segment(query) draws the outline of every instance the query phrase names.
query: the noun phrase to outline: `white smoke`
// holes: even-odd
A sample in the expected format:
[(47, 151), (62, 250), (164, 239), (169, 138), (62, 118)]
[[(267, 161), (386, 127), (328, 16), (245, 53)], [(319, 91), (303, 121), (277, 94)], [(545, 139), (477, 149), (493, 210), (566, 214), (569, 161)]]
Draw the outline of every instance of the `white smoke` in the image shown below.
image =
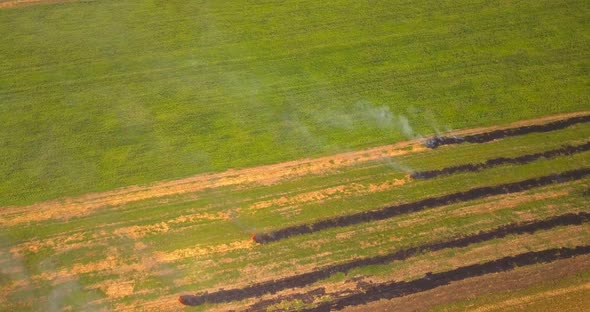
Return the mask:
[(295, 140), (295, 142), (298, 142), (300, 148), (304, 148), (309, 152), (315, 152), (322, 151), (327, 144), (325, 139), (318, 135), (314, 133), (307, 124), (299, 119), (297, 115), (293, 114), (289, 114), (285, 116), (283, 122), (288, 136)]
[(66, 307), (66, 301), (68, 297), (72, 296), (81, 291), (80, 285), (77, 279), (69, 279), (71, 280), (59, 281), (61, 282), (53, 287), (47, 299), (47, 311), (52, 312), (63, 311)]
[[(447, 133), (452, 131), (453, 129), (447, 125), (443, 125), (441, 126), (431, 109), (425, 108), (427, 109), (421, 109), (411, 106), (407, 110), (410, 115), (415, 119), (419, 119), (430, 127), (436, 136), (442, 136), (445, 132)], [(420, 134), (419, 137), (423, 137)]]
[[(80, 306), (76, 308), (83, 308), (84, 311), (97, 311), (105, 307), (100, 304), (92, 301), (100, 298), (95, 289), (86, 289), (81, 285), (78, 277), (74, 275), (68, 275), (66, 276), (59, 276), (55, 279), (51, 281), (52, 287), (47, 297), (43, 299), (44, 311), (54, 312), (68, 310), (73, 299), (82, 296), (83, 296), (88, 300), (84, 302), (79, 302)], [(51, 256), (46, 258), (38, 264), (38, 268), (44, 272), (59, 272), (59, 267), (56, 265), (55, 258), (58, 254), (54, 254)]]
[(353, 118), (351, 114), (339, 111), (333, 110), (325, 110), (314, 114), (315, 122), (319, 124), (327, 126), (331, 128), (348, 130), (352, 130), (354, 127), (354, 122)]
[(375, 128), (383, 130), (389, 130), (393, 133), (397, 132), (402, 134), (405, 138), (410, 139), (421, 138), (422, 136), (414, 131), (409, 119), (404, 114), (396, 114), (392, 112), (389, 106), (383, 105), (375, 105), (368, 101), (359, 101), (353, 105), (352, 110), (348, 111), (342, 111), (330, 109), (317, 110), (314, 114), (315, 122), (323, 126), (338, 129), (351, 130), (361, 128)]
[(362, 101), (355, 104), (355, 108), (353, 113), (360, 115), (355, 118), (365, 122), (369, 126), (373, 126), (382, 129), (390, 129), (395, 125), (396, 121), (395, 115), (393, 114), (388, 106), (376, 106), (366, 101)]
[(384, 164), (388, 167), (394, 169), (398, 171), (402, 171), (407, 174), (413, 173), (415, 170), (401, 163), (396, 161), (391, 158), (384, 158), (379, 161)]
[(409, 138), (414, 138), (414, 132), (411, 126), (410, 127), (409, 120), (405, 117), (406, 116), (400, 115), (396, 118), (398, 118), (398, 124), (405, 136)]

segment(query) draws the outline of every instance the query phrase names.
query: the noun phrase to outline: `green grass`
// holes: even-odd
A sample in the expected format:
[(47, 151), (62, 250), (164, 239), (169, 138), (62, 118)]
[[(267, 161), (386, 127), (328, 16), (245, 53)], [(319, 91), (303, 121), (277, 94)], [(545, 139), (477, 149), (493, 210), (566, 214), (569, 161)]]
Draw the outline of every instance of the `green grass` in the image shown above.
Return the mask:
[[(225, 169), (257, 165), (384, 144), (435, 131), (496, 124), (557, 113), (588, 109), (590, 35), (588, 20), (590, 8), (585, 1), (409, 1), (381, 1), (366, 3), (340, 0), (327, 2), (304, 0), (284, 2), (190, 1), (115, 1), (105, 0), (0, 10), (0, 199), (0, 205), (19, 205), (47, 199)], [(403, 127), (406, 117), (413, 133)]]

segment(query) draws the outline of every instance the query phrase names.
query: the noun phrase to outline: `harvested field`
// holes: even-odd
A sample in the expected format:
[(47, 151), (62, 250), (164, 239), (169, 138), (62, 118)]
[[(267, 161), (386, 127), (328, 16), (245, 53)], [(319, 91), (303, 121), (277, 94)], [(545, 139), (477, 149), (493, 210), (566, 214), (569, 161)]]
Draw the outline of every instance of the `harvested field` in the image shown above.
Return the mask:
[(502, 194), (507, 194), (524, 191), (532, 188), (581, 179), (590, 174), (590, 168), (576, 170), (522, 181), (488, 187), (476, 188), (467, 191), (421, 200), (416, 202), (387, 207), (377, 210), (338, 217), (313, 223), (289, 227), (268, 233), (258, 234), (254, 237), (255, 241), (262, 244), (268, 243), (284, 239), (292, 236), (312, 233), (335, 227), (343, 227), (366, 222), (381, 220), (430, 208), (438, 207), (462, 201), (467, 201), (490, 196)]
[[(534, 303), (541, 308), (547, 307), (546, 302), (552, 300), (556, 297), (566, 297), (561, 299), (560, 305), (563, 307), (560, 311), (582, 311), (588, 307), (590, 303), (587, 294), (590, 290), (590, 283), (587, 283), (562, 289), (547, 291), (531, 296), (527, 296), (513, 299), (479, 308), (473, 311), (480, 312), (507, 310), (519, 310), (526, 309), (535, 310)], [(577, 295), (575, 297), (571, 295)]]
[(485, 263), (472, 265), (445, 272), (429, 274), (423, 278), (408, 282), (395, 282), (378, 285), (372, 285), (366, 289), (362, 293), (350, 295), (346, 294), (341, 298), (320, 305), (314, 308), (302, 310), (303, 311), (329, 311), (340, 310), (348, 306), (352, 306), (364, 304), (382, 299), (390, 299), (420, 292), (428, 290), (448, 284), (452, 282), (493, 273), (505, 272), (513, 269), (519, 267), (541, 263), (547, 263), (562, 259), (566, 259), (581, 255), (590, 254), (590, 245), (566, 248), (553, 249), (537, 252), (530, 252), (511, 257), (507, 257)]
[[(542, 233), (538, 234), (535, 232), (528, 235), (514, 237), (510, 237), (505, 241), (514, 241), (516, 242), (521, 241), (525, 241), (534, 242), (537, 235), (540, 237), (550, 238), (552, 237), (559, 241), (557, 238), (562, 236), (553, 234), (553, 231), (545, 232), (543, 231)], [(581, 226), (575, 226), (571, 228), (570, 227), (560, 228), (554, 233), (560, 232), (572, 234), (573, 233), (576, 235), (570, 237), (578, 236), (577, 231), (585, 229), (585, 225)], [(291, 276), (294, 269), (300, 272), (303, 270), (308, 270), (305, 268), (297, 265), (292, 262), (287, 260), (287, 263), (291, 263), (291, 271), (287, 270), (279, 275), (284, 275)], [(492, 247), (491, 251), (486, 249), (485, 254), (493, 259), (495, 257), (496, 253), (495, 254)], [(402, 275), (407, 275), (409, 268), (405, 268), (403, 269), (396, 269), (395, 271)], [(360, 237), (355, 239), (348, 239), (349, 244), (355, 243), (358, 245), (363, 245), (359, 243)], [(401, 262), (402, 264), (407, 261), (394, 261), (393, 265), (395, 265), (395, 267), (399, 267)], [(477, 262), (478, 254), (472, 254), (470, 259)], [(265, 268), (274, 272), (274, 268), (277, 267), (273, 265), (269, 265)], [(252, 276), (248, 279), (251, 283), (260, 278)], [(238, 307), (245, 304), (238, 302), (232, 306), (233, 308)], [(218, 289), (212, 291), (212, 289), (207, 289), (209, 294), (216, 293)], [(411, 243), (412, 239), (409, 239), (409, 245), (410, 249), (416, 245)], [(275, 263), (285, 260), (278, 260), (283, 258), (279, 255), (275, 258), (277, 259)], [(352, 273), (352, 276), (358, 276), (358, 268), (353, 270), (357, 273)], [(322, 283), (318, 285), (309, 286), (312, 287), (319, 287), (325, 283)], [(576, 238), (577, 242), (578, 241), (584, 242), (584, 239)], [(500, 242), (494, 242), (494, 244), (500, 244), (497, 246), (501, 246), (503, 244)], [(354, 262), (359, 258), (353, 257), (351, 260)], [(394, 250), (396, 251), (401, 249), (396, 248), (392, 248), (388, 250)], [(273, 274), (267, 274), (267, 276), (276, 276), (277, 273)], [(305, 252), (305, 248), (299, 248), (298, 250)], [(223, 306), (226, 310), (231, 308), (231, 306), (229, 307)], [(289, 292), (290, 293), (297, 289), (290, 289)], [(331, 269), (326, 267), (321, 268), (326, 270)], [(335, 272), (336, 276), (343, 274)], [(242, 288), (242, 290), (246, 290), (249, 286)], [(407, 247), (403, 247), (405, 248), (401, 248), (402, 251), (407, 249)], [(326, 250), (328, 249), (321, 248), (318, 250)], [(434, 228), (433, 231), (438, 232), (436, 228)], [(414, 263), (413, 258), (410, 262), (410, 263)], [(515, 245), (522, 245), (522, 243), (518, 243)], [(250, 259), (254, 262), (257, 261), (254, 259)], [(297, 249), (292, 252), (297, 253)], [(398, 239), (403, 239), (403, 237), (399, 237)], [(432, 262), (430, 265), (432, 271)], [(388, 265), (382, 267), (389, 267), (389, 263)], [(280, 291), (280, 289), (275, 289), (276, 291)], [(312, 238), (309, 243), (313, 242)], [(309, 244), (306, 241), (305, 244)], [(365, 260), (364, 258), (359, 260)], [(384, 248), (379, 249), (383, 250)], [(428, 266), (425, 267), (428, 269)], [(312, 269), (314, 268), (309, 268)], [(343, 273), (346, 274), (348, 273)]]
[(361, 259), (350, 262), (323, 268), (319, 270), (285, 278), (256, 284), (240, 289), (230, 289), (211, 293), (192, 295), (184, 295), (179, 298), (183, 304), (194, 306), (209, 303), (217, 303), (242, 300), (247, 298), (260, 296), (264, 294), (277, 292), (286, 289), (306, 286), (327, 278), (336, 273), (345, 273), (353, 269), (365, 266), (389, 263), (393, 261), (401, 261), (421, 253), (449, 248), (463, 247), (472, 244), (516, 234), (533, 233), (540, 230), (544, 230), (559, 226), (577, 225), (590, 222), (590, 213), (581, 213), (579, 214), (569, 214), (558, 216), (545, 220), (503, 226), (493, 230), (479, 233), (442, 242), (435, 242), (367, 259)]
[(426, 141), (425, 145), (430, 148), (436, 148), (440, 146), (465, 143), (484, 143), (503, 138), (512, 136), (516, 136), (540, 132), (546, 132), (558, 130), (566, 128), (576, 124), (590, 122), (590, 116), (580, 116), (563, 120), (555, 121), (546, 124), (538, 125), (532, 125), (491, 131), (491, 132), (462, 136), (444, 136), (431, 138)]
[[(397, 311), (401, 312), (424, 311), (434, 308), (438, 306), (437, 310), (450, 311), (468, 308), (473, 310), (477, 309), (472, 301), (480, 296), (506, 294), (523, 291), (540, 285), (558, 292), (562, 292), (581, 288), (578, 282), (569, 287), (570, 280), (581, 274), (590, 270), (590, 256), (586, 255), (557, 261), (542, 265), (538, 265), (520, 268), (511, 271), (486, 275), (452, 283), (448, 285), (439, 287), (431, 290), (389, 300), (384, 300), (354, 307), (348, 307), (343, 311), (352, 312), (359, 312), (371, 310), (382, 311)], [(482, 310), (507, 306), (503, 300), (494, 305), (483, 305)], [(535, 296), (539, 295), (543, 296), (547, 295), (547, 290), (534, 291)], [(587, 278), (582, 278), (581, 286), (588, 285)], [(466, 307), (456, 308), (459, 303), (466, 301)], [(516, 299), (521, 300), (520, 293)], [(444, 306), (451, 303), (452, 307)], [(515, 299), (507, 299), (508, 302)], [(526, 297), (533, 299), (530, 295)], [(529, 300), (533, 302), (537, 300)]]
[[(451, 288), (456, 285), (467, 284), (477, 284), (477, 280), (496, 279), (498, 274), (512, 277), (507, 273), (517, 269), (515, 278), (527, 272), (537, 272), (541, 274), (542, 266), (553, 271), (546, 274), (546, 281), (556, 280), (580, 273), (584, 274), (589, 266), (583, 261), (588, 259), (587, 253), (573, 257), (567, 257), (544, 263), (530, 263), (523, 266), (517, 265), (503, 272), (491, 272), (464, 279), (457, 280), (434, 287), (430, 290), (421, 290), (420, 287), (414, 288), (416, 282), (428, 282), (429, 278), (438, 274), (442, 275), (463, 270), (472, 267), (477, 267), (483, 264), (488, 264), (512, 258), (518, 258), (525, 254), (543, 253), (549, 250), (558, 250), (563, 248), (549, 248), (529, 251), (525, 249), (513, 254), (502, 256), (493, 257), (484, 261), (477, 261), (442, 270), (433, 266), (429, 272), (428, 268), (419, 275), (408, 279), (366, 279), (359, 277), (348, 279), (340, 288), (333, 284), (324, 284), (325, 287), (315, 288), (311, 287), (297, 293), (288, 293), (263, 300), (259, 300), (244, 311), (258, 311), (273, 310), (282, 306), (285, 307), (297, 302), (297, 298), (305, 298), (309, 303), (296, 310), (313, 310), (350, 297), (359, 297), (370, 289), (375, 290), (381, 286), (388, 285), (401, 285), (403, 289), (409, 285), (410, 291), (386, 300), (373, 300), (361, 305), (351, 305), (344, 307), (348, 310), (363, 311), (363, 307), (387, 306), (387, 302), (396, 302), (411, 301), (418, 297), (424, 292), (438, 292), (445, 291), (438, 289)], [(536, 281), (544, 280), (542, 276), (533, 276), (530, 282), (514, 280), (505, 283), (514, 290), (529, 286)], [(556, 263), (572, 264), (572, 268), (555, 269)], [(402, 307), (402, 310), (415, 311), (422, 311), (419, 303), (415, 309), (408, 307)], [(438, 300), (432, 297), (428, 302), (431, 306)], [(481, 289), (472, 289), (469, 291), (477, 293)], [(577, 249), (581, 246), (567, 248), (570, 249)], [(322, 294), (319, 296), (312, 296), (312, 294)]]

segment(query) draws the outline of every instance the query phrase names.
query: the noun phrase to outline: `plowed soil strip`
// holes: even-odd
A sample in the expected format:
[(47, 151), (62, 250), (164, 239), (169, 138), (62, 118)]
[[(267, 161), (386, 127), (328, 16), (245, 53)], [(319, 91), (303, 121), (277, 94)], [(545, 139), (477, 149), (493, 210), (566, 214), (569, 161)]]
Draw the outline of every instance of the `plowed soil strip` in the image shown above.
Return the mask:
[(510, 224), (491, 230), (443, 241), (429, 243), (397, 251), (384, 255), (356, 260), (341, 264), (329, 266), (321, 269), (276, 280), (272, 280), (237, 289), (222, 290), (215, 292), (196, 295), (185, 295), (180, 297), (183, 304), (194, 306), (206, 303), (220, 303), (241, 300), (260, 296), (269, 293), (273, 294), (282, 290), (310, 285), (340, 272), (344, 273), (356, 268), (372, 265), (384, 264), (409, 258), (425, 252), (437, 251), (442, 249), (463, 247), (473, 244), (517, 234), (531, 233), (560, 226), (577, 225), (590, 222), (590, 213), (581, 213), (577, 214), (566, 214), (538, 221)]
[(440, 273), (428, 274), (422, 278), (407, 282), (396, 282), (382, 283), (367, 287), (364, 291), (343, 297), (330, 302), (323, 303), (314, 308), (308, 309), (303, 311), (312, 311), (316, 312), (340, 310), (348, 306), (354, 306), (364, 304), (382, 299), (391, 299), (421, 292), (445, 285), (447, 285), (452, 282), (493, 273), (509, 271), (515, 268), (540, 263), (547, 263), (562, 259), (570, 258), (581, 255), (590, 254), (590, 245), (586, 245), (573, 248), (558, 248), (535, 252), (529, 252), (513, 256), (506, 257), (480, 264), (471, 265)]
[(489, 132), (463, 136), (443, 136), (430, 138), (425, 143), (426, 146), (430, 148), (436, 148), (440, 146), (465, 143), (484, 143), (503, 138), (513, 136), (526, 135), (524, 134), (547, 132), (563, 129), (579, 123), (583, 123), (590, 122), (590, 115), (575, 117), (539, 125), (531, 125), (519, 127), (496, 130)]
[(561, 156), (567, 156), (583, 152), (590, 150), (590, 140), (584, 144), (572, 146), (570, 145), (563, 146), (562, 148), (546, 151), (546, 152), (530, 154), (511, 158), (502, 157), (498, 158), (490, 159), (482, 163), (469, 164), (447, 167), (442, 169), (426, 171), (413, 172), (410, 177), (417, 179), (428, 179), (444, 175), (449, 175), (462, 172), (473, 172), (498, 166), (508, 164), (523, 165), (537, 160), (542, 158), (549, 159)]
[(292, 236), (312, 233), (331, 228), (342, 227), (363, 223), (387, 219), (404, 214), (416, 212), (429, 208), (433, 208), (466, 201), (474, 200), (496, 195), (515, 193), (543, 186), (571, 181), (578, 180), (590, 174), (590, 167), (556, 174), (510, 183), (493, 186), (473, 188), (467, 191), (429, 198), (414, 202), (387, 207), (371, 211), (366, 211), (319, 221), (311, 224), (305, 224), (288, 227), (267, 233), (257, 234), (254, 238), (257, 243), (267, 243), (287, 238)]

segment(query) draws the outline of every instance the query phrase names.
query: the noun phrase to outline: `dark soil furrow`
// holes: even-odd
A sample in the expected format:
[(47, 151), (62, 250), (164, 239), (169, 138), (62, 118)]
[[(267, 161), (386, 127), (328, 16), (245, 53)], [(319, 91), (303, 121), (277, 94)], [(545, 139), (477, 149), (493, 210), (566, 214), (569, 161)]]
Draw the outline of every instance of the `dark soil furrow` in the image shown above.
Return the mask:
[(539, 125), (533, 125), (504, 129), (496, 130), (488, 132), (463, 136), (442, 136), (430, 138), (424, 143), (427, 148), (436, 148), (444, 145), (459, 144), (467, 142), (470, 143), (483, 143), (507, 137), (523, 135), (532, 133), (547, 132), (563, 129), (579, 123), (590, 122), (590, 115), (575, 117)]
[(411, 174), (411, 178), (422, 179), (428, 179), (443, 175), (448, 175), (463, 172), (473, 172), (497, 166), (508, 164), (523, 165), (537, 160), (543, 158), (548, 159), (563, 156), (572, 155), (590, 150), (590, 141), (584, 144), (573, 146), (568, 145), (558, 149), (551, 150), (544, 152), (531, 154), (510, 158), (501, 157), (499, 158), (490, 159), (482, 163), (460, 165), (448, 167), (441, 169), (415, 172)]
[(377, 284), (366, 288), (364, 290), (351, 295), (346, 295), (333, 301), (320, 304), (316, 307), (305, 310), (315, 312), (340, 310), (346, 307), (365, 304), (371, 302), (383, 299), (390, 299), (404, 296), (436, 288), (448, 284), (452, 282), (493, 273), (509, 271), (515, 268), (534, 264), (551, 262), (556, 260), (569, 258), (581, 255), (590, 254), (590, 245), (586, 245), (573, 248), (558, 248), (534, 252), (529, 252), (513, 256), (506, 257), (480, 264), (475, 264), (440, 273), (428, 273), (425, 277), (407, 282), (393, 282)]
[(312, 233), (331, 228), (347, 226), (390, 218), (404, 214), (416, 212), (429, 208), (433, 208), (466, 201), (474, 200), (496, 195), (508, 194), (527, 190), (538, 187), (580, 179), (590, 174), (590, 168), (583, 168), (562, 173), (524, 180), (522, 181), (486, 187), (480, 187), (461, 192), (435, 197), (425, 199), (414, 202), (381, 208), (377, 210), (367, 211), (346, 215), (324, 220), (309, 224), (305, 224), (288, 227), (267, 233), (257, 234), (253, 237), (255, 241), (262, 244), (280, 240), (293, 236)]
[(450, 248), (457, 248), (494, 239), (502, 238), (509, 235), (531, 233), (541, 230), (545, 230), (560, 226), (577, 225), (590, 222), (590, 213), (580, 213), (576, 214), (566, 214), (542, 220), (523, 223), (516, 223), (507, 225), (491, 230), (443, 241), (429, 243), (397, 251), (384, 255), (356, 260), (326, 267), (321, 269), (276, 280), (272, 280), (237, 289), (222, 290), (211, 293), (181, 296), (181, 302), (187, 305), (200, 305), (206, 303), (218, 303), (242, 300), (248, 298), (257, 297), (269, 293), (273, 294), (282, 290), (310, 285), (316, 282), (327, 278), (336, 273), (345, 273), (353, 269), (370, 265), (384, 264), (409, 258), (425, 252), (430, 252)]

